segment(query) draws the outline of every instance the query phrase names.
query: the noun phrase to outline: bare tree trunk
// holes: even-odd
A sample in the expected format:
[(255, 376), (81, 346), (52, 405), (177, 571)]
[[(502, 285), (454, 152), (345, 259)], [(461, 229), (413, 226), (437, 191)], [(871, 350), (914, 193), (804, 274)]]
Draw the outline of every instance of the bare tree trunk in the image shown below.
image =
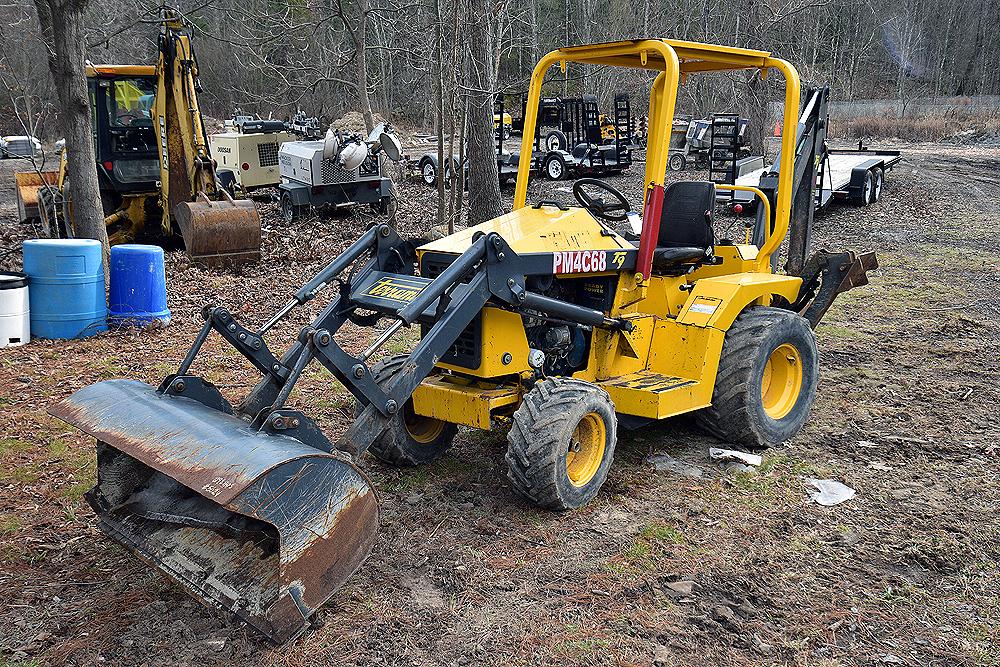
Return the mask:
[(59, 119), (66, 141), (65, 147), (68, 163), (67, 174), (73, 206), (75, 236), (98, 240), (103, 245), (105, 276), (108, 269), (109, 244), (100, 197), (89, 97), (85, 66), (86, 56), (82, 27), (86, 0), (35, 0), (41, 32), (48, 48), (48, 65), (54, 80), (60, 108)]
[(447, 172), (446, 164), (450, 163), (451, 156), (445, 156), (444, 146), (445, 148), (444, 88), (445, 83), (444, 66), (443, 33), (443, 20), (441, 0), (435, 0), (435, 54), (436, 58), (435, 87), (435, 102), (437, 121), (437, 132), (438, 136), (437, 147), (438, 166), (437, 173), (437, 209), (436, 224), (440, 226), (445, 222), (445, 177)]
[[(466, 171), (463, 169), (459, 171), (459, 177), (456, 189), (457, 196), (456, 211), (456, 215), (449, 219), (449, 233), (454, 233), (457, 221), (461, 218), (463, 203), (463, 197), (466, 185)], [(468, 100), (463, 98), (460, 130), (459, 153), (459, 164), (465, 164), (467, 157), (466, 151), (467, 139), (468, 111)]]
[(469, 149), (469, 224), (474, 225), (502, 215), (501, 197), (494, 131), (493, 107), (496, 79), (496, 54), (497, 9), (485, 0), (474, 0), (471, 4), (469, 76)]
[(367, 18), (367, 1), (361, 1), (360, 7), (356, 38), (358, 81), (357, 85), (362, 114), (364, 118), (367, 133), (371, 133), (375, 124), (370, 98), (367, 53), (367, 32), (366, 28)]

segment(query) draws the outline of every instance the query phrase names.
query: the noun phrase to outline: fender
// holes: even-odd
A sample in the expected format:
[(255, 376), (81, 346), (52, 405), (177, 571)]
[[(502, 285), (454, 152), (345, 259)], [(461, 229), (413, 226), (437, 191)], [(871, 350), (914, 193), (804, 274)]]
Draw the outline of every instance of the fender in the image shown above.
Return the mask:
[(678, 323), (726, 331), (741, 312), (748, 306), (758, 302), (765, 304), (770, 301), (769, 297), (776, 294), (793, 303), (798, 296), (802, 282), (801, 277), (756, 273), (740, 273), (701, 279), (697, 281), (677, 318)]

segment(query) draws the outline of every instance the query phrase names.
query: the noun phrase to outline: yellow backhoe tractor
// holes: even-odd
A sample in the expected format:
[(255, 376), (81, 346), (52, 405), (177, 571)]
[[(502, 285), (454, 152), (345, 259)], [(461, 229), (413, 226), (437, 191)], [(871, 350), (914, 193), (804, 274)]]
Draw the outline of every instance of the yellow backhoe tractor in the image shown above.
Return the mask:
[[(417, 248), (415, 253), (387, 224), (375, 225), (303, 286), (264, 325), (248, 327), (223, 306), (205, 306), (203, 327), (176, 372), (155, 387), (133, 380), (112, 380), (86, 387), (52, 407), (52, 413), (97, 438), (98, 482), (87, 496), (105, 532), (178, 581), (199, 599), (233, 613), (277, 642), (293, 636), (365, 558), (374, 543), (379, 514), (377, 497), (358, 459), (366, 450), (390, 464), (428, 463), (447, 450), (460, 426), (489, 430), (508, 424), (506, 460), (510, 485), (532, 503), (559, 511), (579, 508), (597, 495), (613, 462), (618, 429), (691, 412), (708, 432), (727, 442), (750, 447), (770, 446), (794, 437), (806, 421), (817, 389), (818, 355), (812, 328), (842, 289), (864, 283), (873, 258), (820, 251), (800, 276), (774, 272), (771, 261), (789, 232), (796, 182), (812, 190), (806, 158), (791, 150), (781, 153), (771, 192), (747, 185), (760, 198), (759, 241), (716, 239), (712, 222), (717, 186), (710, 182), (664, 183), (677, 87), (683, 79), (703, 72), (776, 71), (785, 78), (783, 137), (809, 133), (798, 121), (800, 82), (794, 67), (766, 52), (662, 39), (561, 48), (545, 56), (533, 70), (513, 212)], [(573, 189), (580, 206), (527, 201), (533, 134), (543, 78), (550, 67), (570, 62), (657, 70), (650, 97), (650, 126), (640, 230), (632, 237), (609, 227), (626, 218), (633, 202), (600, 181), (578, 181)], [(287, 404), (292, 388), (315, 359), (357, 398), (356, 420), (339, 438), (329, 438), (303, 413)], [(219, 335), (260, 372), (261, 380), (237, 406), (191, 369), (209, 335)], [(273, 353), (265, 338), (273, 325), (329, 288), (329, 303), (282, 355)], [(419, 327), (421, 337), (412, 352), (375, 361), (378, 351), (404, 327)], [(356, 354), (342, 346), (337, 335), (348, 322), (373, 328), (370, 347)]]
[[(163, 9), (157, 65), (87, 65), (101, 201), (111, 244), (168, 239), (179, 231), (191, 259), (210, 265), (238, 265), (259, 260), (261, 232), (259, 217), (251, 200), (233, 200), (218, 180), (198, 102), (198, 70), (189, 35), (185, 34), (182, 20), (173, 10)], [(42, 175), (51, 185), (41, 185), (37, 195), (39, 214), (46, 235), (53, 237), (74, 236), (73, 204), (66, 176), (66, 154), (63, 150), (58, 173)]]

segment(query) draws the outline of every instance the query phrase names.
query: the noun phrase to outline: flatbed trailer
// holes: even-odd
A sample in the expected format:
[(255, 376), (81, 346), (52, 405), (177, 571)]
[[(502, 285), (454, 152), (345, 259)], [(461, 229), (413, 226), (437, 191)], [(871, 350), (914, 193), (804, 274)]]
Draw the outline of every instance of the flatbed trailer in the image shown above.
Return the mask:
[[(821, 178), (817, 178), (816, 195), (816, 207), (821, 209), (836, 198), (862, 207), (877, 202), (880, 198), (885, 175), (890, 170), (901, 160), (900, 152), (893, 150), (876, 150), (859, 145), (858, 149), (827, 149), (821, 158), (820, 167)], [(733, 191), (720, 191), (719, 197), (749, 212), (753, 205), (755, 196), (752, 192), (737, 190)], [(773, 164), (744, 173), (735, 179), (735, 185), (757, 187), (764, 176), (773, 170)]]

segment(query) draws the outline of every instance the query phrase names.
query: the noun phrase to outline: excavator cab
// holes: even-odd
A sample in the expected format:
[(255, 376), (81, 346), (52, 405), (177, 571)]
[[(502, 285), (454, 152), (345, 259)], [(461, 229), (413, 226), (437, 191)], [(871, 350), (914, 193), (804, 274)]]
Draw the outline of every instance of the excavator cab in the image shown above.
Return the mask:
[(105, 73), (94, 70), (88, 81), (92, 101), (93, 121), (95, 129), (99, 179), (106, 216), (118, 208), (124, 195), (158, 192), (157, 183), (160, 173), (152, 115), (156, 89), (156, 76), (154, 67), (124, 67)]

